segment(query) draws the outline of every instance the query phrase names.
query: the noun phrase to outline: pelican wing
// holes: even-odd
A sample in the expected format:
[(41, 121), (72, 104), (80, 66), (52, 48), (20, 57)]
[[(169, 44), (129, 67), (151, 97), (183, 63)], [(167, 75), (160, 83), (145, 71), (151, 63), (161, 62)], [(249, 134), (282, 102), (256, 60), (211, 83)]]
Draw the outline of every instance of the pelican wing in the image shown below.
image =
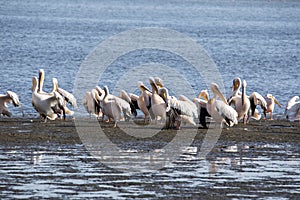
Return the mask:
[(267, 102), (263, 96), (256, 92), (253, 92), (250, 96), (249, 98), (250, 102), (250, 106), (252, 113), (251, 115), (253, 116), (257, 105), (260, 105), (261, 107), (264, 111), (267, 110)]
[(188, 116), (197, 118), (196, 117), (198, 116), (197, 109), (196, 105), (192, 102), (190, 100), (186, 101), (179, 100), (175, 98), (170, 97), (168, 102), (170, 106), (179, 112), (179, 114)]
[(72, 94), (61, 88), (58, 88), (57, 91), (62, 97), (63, 95), (63, 97), (69, 104), (75, 108), (77, 108), (77, 103), (76, 99), (73, 94)]
[(7, 95), (11, 98), (12, 101), (14, 106), (16, 107), (21, 106), (21, 103), (20, 102), (17, 94), (11, 91), (7, 91)]
[(290, 108), (288, 113), (287, 118), (288, 119), (291, 121), (298, 120), (296, 119), (300, 120), (300, 102), (295, 103), (291, 108)]
[(235, 110), (235, 109), (228, 105), (224, 102), (219, 100), (216, 100), (216, 104), (215, 102), (216, 108), (218, 112), (226, 121), (230, 120), (231, 121), (235, 124), (238, 124), (238, 119), (237, 121), (238, 114)]
[(285, 109), (285, 113), (283, 114), (288, 115), (289, 110), (297, 103), (298, 103), (299, 97), (300, 96), (295, 96), (291, 98), (288, 102)]

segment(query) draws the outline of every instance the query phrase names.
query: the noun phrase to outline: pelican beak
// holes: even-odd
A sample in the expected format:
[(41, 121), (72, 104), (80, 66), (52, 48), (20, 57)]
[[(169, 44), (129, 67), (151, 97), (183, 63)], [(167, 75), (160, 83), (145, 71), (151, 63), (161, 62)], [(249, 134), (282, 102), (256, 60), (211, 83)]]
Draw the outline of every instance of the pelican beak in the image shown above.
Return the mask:
[(212, 88), (217, 96), (219, 96), (222, 101), (228, 105), (228, 103), (226, 99), (219, 89), (218, 87), (213, 87), (215, 88)]
[(275, 104), (276, 104), (281, 108), (282, 107), (280, 103), (274, 98), (274, 100)]

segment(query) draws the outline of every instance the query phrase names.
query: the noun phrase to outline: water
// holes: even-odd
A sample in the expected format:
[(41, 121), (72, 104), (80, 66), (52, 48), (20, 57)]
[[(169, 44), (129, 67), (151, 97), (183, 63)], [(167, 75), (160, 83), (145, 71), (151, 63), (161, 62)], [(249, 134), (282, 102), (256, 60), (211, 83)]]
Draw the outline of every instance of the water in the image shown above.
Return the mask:
[[(0, 55), (1, 77), (0, 84), (1, 94), (10, 89), (18, 93), (23, 104), (25, 113), (29, 115), (36, 114), (31, 105), (31, 76), (37, 75), (38, 69), (44, 68), (46, 72), (45, 90), (51, 90), (51, 77), (57, 77), (62, 88), (72, 91), (75, 77), (82, 61), (98, 44), (109, 37), (124, 31), (136, 28), (151, 27), (163, 27), (178, 31), (190, 37), (202, 45), (215, 62), (221, 74), (228, 93), (233, 78), (238, 76), (248, 81), (248, 93), (256, 91), (264, 95), (271, 92), (284, 105), (291, 96), (299, 95), (300, 76), (299, 69), (299, 41), (300, 37), (299, 16), (299, 2), (295, 1), (225, 1), (190, 1), (186, 2), (176, 1), (140, 1), (135, 3), (124, 1), (53, 1), (48, 2), (38, 1), (31, 1), (21, 2), (17, 1), (1, 2), (0, 10), (1, 38), (0, 44), (1, 50)], [(104, 77), (98, 84), (112, 86), (117, 80), (109, 80), (119, 73), (121, 67), (129, 65), (136, 66), (140, 63), (153, 61), (164, 64), (169, 64), (173, 67), (170, 57), (148, 56), (142, 56), (143, 52), (137, 52), (137, 55), (124, 57), (111, 72), (111, 76)], [(193, 77), (193, 88), (196, 94), (206, 87), (201, 77)], [(187, 67), (175, 58), (173, 63), (178, 63), (177, 69)], [(284, 110), (276, 108), (275, 112), (280, 115)], [(20, 111), (14, 114), (21, 116)], [(128, 92), (135, 92), (135, 88)], [(77, 97), (80, 101), (84, 97)], [(190, 74), (186, 70), (185, 75)]]
[[(272, 93), (284, 105), (291, 96), (299, 95), (300, 77), (300, 36), (299, 15), (300, 3), (296, 1), (211, 1), (145, 1), (130, 2), (121, 0), (113, 1), (57, 1), (12, 1), (0, 1), (0, 78), (0, 93), (11, 90), (17, 93), (20, 97), (26, 116), (38, 116), (31, 105), (31, 77), (36, 75), (40, 68), (46, 69), (45, 91), (52, 89), (51, 78), (56, 76), (62, 88), (72, 91), (75, 77), (82, 61), (99, 43), (120, 32), (136, 28), (151, 27), (162, 27), (178, 31), (192, 38), (203, 47), (215, 62), (221, 74), (228, 93), (233, 78), (237, 76), (247, 80), (248, 92), (256, 91), (262, 94)], [(177, 162), (157, 172), (133, 175), (125, 172), (117, 172), (102, 165), (89, 154), (81, 144), (32, 143), (0, 145), (0, 198), (83, 198), (112, 197), (120, 199), (162, 197), (178, 198), (182, 196), (207, 199), (220, 198), (272, 198), (277, 197), (289, 199), (300, 195), (299, 146), (295, 143), (270, 143), (264, 142), (232, 143), (220, 142), (205, 160), (198, 158), (194, 153), (187, 153)], [(126, 66), (135, 66), (147, 62), (156, 62), (176, 67), (180, 70), (186, 68), (185, 63), (173, 55), (147, 51), (137, 51), (122, 57), (114, 63), (114, 67), (98, 84), (113, 86), (119, 73), (127, 70)], [(187, 71), (183, 74), (190, 77), (195, 81), (191, 84), (196, 94), (206, 86), (202, 79)], [(21, 116), (21, 112), (17, 109), (12, 108), (14, 117)], [(274, 113), (281, 114), (284, 110), (277, 107)], [(28, 130), (18, 130), (21, 134)], [(78, 103), (84, 97), (79, 96)]]
[(65, 145), (53, 143), (49, 144), (29, 144), (22, 146), (1, 146), (0, 151), (0, 168), (1, 180), (0, 187), (2, 191), (0, 197), (17, 199), (34, 197), (39, 198), (97, 198), (102, 197), (122, 199), (131, 198), (150, 198), (165, 197), (172, 198), (187, 197), (211, 199), (220, 198), (232, 199), (239, 198), (272, 198), (276, 196), (282, 198), (294, 198), (300, 195), (300, 189), (299, 146), (285, 143), (280, 145), (263, 143), (243, 143), (231, 144), (222, 142), (218, 144), (205, 160), (197, 158), (197, 147), (193, 147), (176, 162), (156, 172), (148, 172), (137, 174), (132, 174), (125, 171), (119, 172), (102, 165), (95, 159), (88, 154), (83, 146), (79, 144)]

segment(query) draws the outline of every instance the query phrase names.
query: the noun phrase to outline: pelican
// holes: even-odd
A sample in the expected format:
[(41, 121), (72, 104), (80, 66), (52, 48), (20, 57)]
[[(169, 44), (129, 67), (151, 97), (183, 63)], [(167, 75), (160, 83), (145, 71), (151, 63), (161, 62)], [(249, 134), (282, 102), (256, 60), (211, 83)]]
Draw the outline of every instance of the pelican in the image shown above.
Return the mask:
[(270, 113), (270, 120), (273, 120), (273, 113), (275, 105), (276, 103), (280, 108), (282, 107), (280, 103), (277, 100), (272, 94), (267, 94), (267, 97), (266, 95), (265, 99), (267, 103), (267, 108), (265, 112), (264, 113), (266, 119), (266, 114), (269, 113)]
[(151, 106), (151, 98), (152, 94), (150, 90), (141, 82), (138, 82), (138, 86), (141, 92), (140, 96), (138, 96), (137, 102), (139, 109), (143, 112), (144, 116), (144, 122), (146, 122), (146, 118), (147, 119), (151, 120), (150, 116), (150, 112), (149, 110)]
[(158, 118), (159, 117), (163, 120), (167, 119), (166, 118), (166, 106), (165, 102), (162, 97), (158, 94), (158, 88), (156, 84), (155, 83), (154, 79), (151, 76), (149, 79), (150, 84), (152, 88), (151, 105), (151, 111), (152, 111), (155, 118), (155, 124), (157, 124)]
[(35, 109), (45, 121), (45, 123), (47, 119), (54, 120), (57, 118), (57, 114), (55, 113), (55, 109), (57, 106), (61, 109), (64, 110), (63, 103), (64, 105), (64, 100), (62, 96), (57, 92), (55, 92), (51, 95), (52, 94), (44, 94), (38, 93), (38, 81), (37, 77), (33, 77), (32, 80), (32, 104)]
[(21, 107), (21, 103), (20, 102), (17, 94), (11, 91), (7, 91), (6, 94), (7, 95), (0, 94), (0, 115), (11, 117), (12, 114), (7, 106), (8, 102), (9, 103), (13, 104), (14, 107)]
[(264, 113), (265, 111), (266, 113), (267, 107), (267, 103), (264, 97), (258, 93), (257, 92), (253, 92), (249, 97), (250, 103), (251, 107), (250, 105), (251, 115), (252, 117), (257, 120), (260, 120), (261, 116), (256, 108), (259, 104), (260, 106)]
[(167, 112), (172, 108), (175, 112), (175, 113), (178, 117), (178, 119), (176, 129), (180, 129), (181, 124), (181, 120), (183, 119), (187, 122), (195, 126), (196, 126), (196, 124), (194, 120), (197, 116), (197, 108), (195, 104), (186, 97), (182, 95), (181, 94), (180, 99), (177, 99), (173, 97), (170, 97), (168, 92), (167, 88), (164, 87), (160, 89), (163, 98), (166, 103), (166, 112)]
[[(53, 86), (53, 88), (51, 92), (49, 93), (44, 92), (43, 90), (43, 86), (45, 77), (45, 73), (43, 69), (40, 69), (39, 72), (39, 77), (38, 88), (37, 92), (41, 94), (46, 94), (53, 95), (54, 92), (58, 92), (64, 99), (64, 110), (65, 114), (73, 115), (75, 113), (68, 108), (67, 109), (66, 102), (68, 102), (72, 107), (77, 108), (77, 104), (76, 99), (72, 94), (63, 89), (58, 86), (58, 81), (56, 78), (52, 78)], [(57, 108), (56, 107), (56, 112), (60, 113), (60, 115), (63, 111), (61, 109)], [(64, 119), (65, 117), (65, 115), (64, 115)]]
[(288, 119), (289, 115), (289, 113), (291, 109), (295, 104), (299, 102), (299, 96), (295, 96), (291, 98), (288, 102), (286, 106), (285, 111), (284, 113), (287, 119)]
[(109, 123), (111, 118), (112, 119), (115, 121), (114, 126), (114, 128), (117, 127), (117, 122), (121, 120), (122, 116), (122, 114), (130, 116), (131, 114), (131, 109), (129, 103), (124, 100), (120, 98), (110, 94), (107, 86), (104, 86), (104, 95), (102, 103), (103, 113), (104, 114), (108, 117), (108, 121)]
[(229, 102), (229, 98), (230, 99), (235, 96), (241, 96), (242, 94), (241, 90), (240, 92), (241, 84), (241, 80), (238, 76), (237, 78), (233, 79), (232, 91), (230, 95), (229, 95), (227, 99)]
[(242, 92), (241, 96), (236, 94), (229, 99), (228, 103), (229, 105), (233, 104), (238, 114), (238, 120), (244, 119), (243, 120), (243, 122), (245, 125), (248, 119), (248, 114), (250, 107), (250, 101), (246, 94), (246, 87), (247, 85), (245, 80), (243, 80), (242, 87)]
[(97, 89), (93, 89), (90, 93), (90, 91), (86, 92), (86, 95), (84, 101), (83, 99), (83, 104), (85, 108), (90, 115), (94, 114), (98, 117), (102, 114), (101, 109), (100, 102), (100, 98), (99, 93)]
[[(229, 125), (227, 126), (231, 126), (231, 123), (236, 124), (238, 124), (238, 118), (237, 120), (238, 114), (231, 106), (229, 106), (224, 96), (220, 91), (218, 85), (214, 83), (212, 83), (211, 86), (211, 91), (213, 92), (214, 96), (210, 99), (208, 100), (207, 105), (207, 110), (208, 112), (212, 117), (215, 121), (220, 123), (220, 126), (221, 128), (224, 121)], [(217, 96), (219, 96), (221, 100), (216, 100)]]
[(295, 96), (289, 100), (286, 106), (285, 112), (286, 118), (290, 120), (290, 121), (299, 120), (299, 126), (300, 124), (300, 105), (299, 96)]
[[(206, 117), (211, 117), (208, 112), (206, 108), (207, 103), (209, 98), (208, 99), (209, 95), (207, 90), (202, 90), (197, 97), (198, 98), (194, 98), (193, 101), (197, 106), (199, 115), (199, 121), (203, 128), (208, 128), (206, 124)], [(201, 99), (202, 98), (204, 99)]]
[[(130, 105), (131, 111), (131, 112), (135, 118), (137, 115), (137, 113), (136, 108), (132, 100), (129, 95), (125, 90), (121, 90), (120, 94), (120, 98), (126, 101)], [(129, 117), (125, 115), (125, 120), (128, 121), (129, 121), (130, 117), (128, 118)]]

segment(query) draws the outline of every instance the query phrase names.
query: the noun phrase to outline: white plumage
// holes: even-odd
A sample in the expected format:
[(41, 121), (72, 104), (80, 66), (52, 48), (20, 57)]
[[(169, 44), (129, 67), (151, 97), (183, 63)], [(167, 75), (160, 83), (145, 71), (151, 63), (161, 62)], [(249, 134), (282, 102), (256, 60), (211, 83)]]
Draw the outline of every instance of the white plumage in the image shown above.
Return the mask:
[(121, 120), (122, 118), (122, 116), (126, 115), (130, 116), (131, 114), (131, 109), (129, 103), (122, 99), (113, 95), (109, 94), (109, 90), (107, 86), (104, 86), (104, 97), (102, 103), (103, 114), (107, 116), (109, 118), (109, 122), (111, 118), (112, 119), (115, 121), (114, 126), (115, 127), (117, 126), (117, 122)]
[[(286, 106), (285, 113), (286, 118), (290, 120), (290, 121), (299, 120), (300, 120), (300, 105), (299, 96), (295, 96), (291, 98), (288, 102)], [(300, 121), (299, 122), (300, 124)]]
[(228, 102), (229, 105), (233, 104), (236, 111), (237, 111), (238, 115), (238, 120), (244, 119), (243, 120), (243, 121), (245, 125), (249, 116), (248, 115), (248, 114), (250, 107), (250, 101), (246, 94), (246, 84), (247, 86), (245, 79), (242, 84), (242, 93), (243, 94), (239, 95), (236, 94), (229, 99)]
[[(211, 91), (213, 92), (214, 96), (210, 99), (208, 101), (207, 106), (207, 110), (208, 112), (215, 121), (220, 123), (221, 127), (223, 122), (226, 121), (226, 122), (230, 127), (231, 125), (231, 123), (236, 124), (238, 124), (238, 120), (237, 119), (238, 115), (236, 111), (230, 106), (228, 104), (224, 96), (220, 91), (218, 85), (214, 83), (212, 83), (211, 86)], [(222, 100), (217, 100), (217, 96)]]
[(163, 87), (163, 88), (160, 89), (162, 95), (167, 105), (166, 111), (167, 111), (171, 108), (175, 110), (175, 111), (178, 115), (179, 119), (178, 118), (178, 123), (176, 128), (178, 129), (180, 128), (181, 120), (182, 119), (186, 122), (196, 126), (196, 124), (194, 120), (197, 116), (197, 108), (195, 104), (186, 97), (182, 95), (178, 99), (169, 95), (168, 89)]
[(0, 97), (0, 116), (1, 114), (5, 116), (11, 117), (12, 114), (7, 106), (8, 103), (10, 103), (14, 105), (16, 107), (21, 107), (21, 103), (20, 102), (17, 94), (11, 91), (7, 91), (6, 94), (6, 95), (1, 94)]
[(156, 124), (159, 117), (163, 120), (167, 119), (166, 118), (166, 106), (165, 102), (162, 98), (158, 93), (158, 89), (153, 78), (149, 78), (149, 81), (152, 88), (151, 105), (151, 109), (155, 118), (155, 122)]
[(55, 107), (57, 106), (62, 109), (63, 109), (64, 100), (62, 96), (57, 92), (55, 92), (52, 94), (46, 94), (38, 93), (38, 88), (37, 83), (38, 81), (36, 77), (33, 77), (32, 80), (32, 104), (35, 109), (46, 122), (47, 119), (54, 120), (57, 118), (57, 114), (55, 112)]

